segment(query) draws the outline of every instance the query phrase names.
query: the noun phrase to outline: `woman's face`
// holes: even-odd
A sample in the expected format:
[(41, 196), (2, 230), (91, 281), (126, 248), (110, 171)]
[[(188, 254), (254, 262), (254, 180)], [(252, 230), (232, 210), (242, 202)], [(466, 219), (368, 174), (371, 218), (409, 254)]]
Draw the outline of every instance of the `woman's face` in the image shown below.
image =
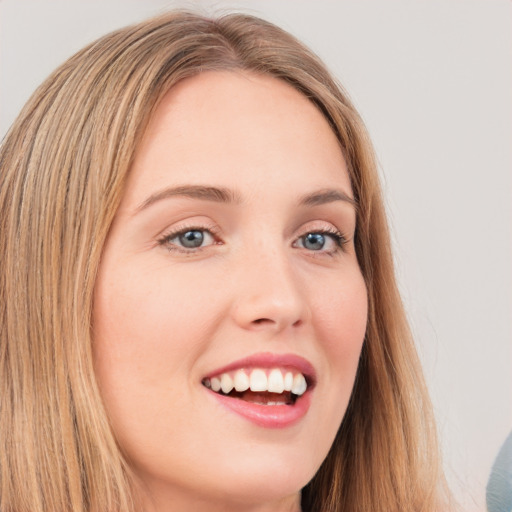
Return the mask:
[(95, 290), (94, 317), (94, 346), (97, 377), (115, 433), (141, 486), (152, 498), (146, 510), (191, 510), (295, 510), (298, 505), (300, 489), (313, 477), (329, 450), (344, 415), (353, 386), (367, 321), (367, 296), (353, 244), (356, 216), (346, 164), (332, 130), (317, 108), (292, 87), (276, 79), (249, 73), (210, 72), (182, 81), (167, 94), (154, 115), (135, 158), (122, 202), (106, 243)]

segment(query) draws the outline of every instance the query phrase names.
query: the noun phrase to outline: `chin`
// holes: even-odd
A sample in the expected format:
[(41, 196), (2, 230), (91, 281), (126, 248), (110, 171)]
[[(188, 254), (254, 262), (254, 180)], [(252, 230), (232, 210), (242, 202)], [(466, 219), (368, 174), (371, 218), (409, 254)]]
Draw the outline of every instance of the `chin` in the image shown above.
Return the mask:
[(220, 501), (230, 502), (234, 505), (238, 504), (240, 509), (242, 504), (246, 506), (251, 504), (255, 505), (264, 502), (275, 503), (298, 496), (301, 490), (312, 478), (313, 474), (300, 471), (291, 470), (287, 467), (280, 469), (268, 465), (264, 471), (243, 475), (236, 471), (236, 476), (224, 479), (220, 477), (215, 482), (211, 482), (212, 487), (207, 492), (207, 500), (211, 502)]
[[(293, 457), (279, 455), (279, 447), (272, 454), (267, 448), (259, 451), (263, 452), (260, 457), (247, 460), (240, 460), (229, 463), (227, 459), (212, 482), (212, 486), (221, 486), (223, 496), (232, 495), (235, 501), (251, 502), (256, 503), (261, 501), (263, 495), (267, 501), (275, 501), (298, 494), (301, 490), (313, 477), (322, 461), (313, 460), (300, 450), (296, 450)], [(224, 471), (225, 477), (221, 478)]]
[(269, 450), (269, 446), (260, 445), (256, 441), (249, 443), (251, 447), (242, 448), (237, 444), (226, 450), (223, 456), (215, 456), (200, 464), (191, 457), (189, 467), (176, 468), (175, 461), (171, 460), (165, 466), (173, 472), (167, 473), (164, 467), (151, 475), (146, 472), (140, 475), (143, 486), (151, 496), (169, 496), (174, 503), (194, 504), (198, 511), (205, 504), (210, 504), (209, 510), (238, 510), (257, 505), (284, 502), (297, 503), (300, 499), (300, 491), (313, 478), (321, 461), (317, 461), (298, 450), (290, 456), (290, 447), (281, 445)]

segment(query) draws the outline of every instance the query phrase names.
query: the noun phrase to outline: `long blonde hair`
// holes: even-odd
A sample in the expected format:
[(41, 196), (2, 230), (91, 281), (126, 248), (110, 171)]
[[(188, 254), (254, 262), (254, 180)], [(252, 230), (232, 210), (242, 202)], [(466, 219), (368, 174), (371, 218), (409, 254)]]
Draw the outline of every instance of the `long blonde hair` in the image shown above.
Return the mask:
[(244, 69), (273, 76), (294, 86), (319, 108), (337, 136), (347, 162), (354, 194), (358, 203), (356, 245), (359, 262), (368, 289), (369, 311), (367, 331), (351, 401), (334, 443), (322, 467), (303, 491), (303, 510), (320, 512), (433, 511), (440, 506), (439, 484), (442, 480), (430, 404), (395, 282), (388, 230), (371, 143), (361, 120), (342, 88), (335, 81), (318, 58), (289, 34), (267, 22), (241, 13), (212, 19), (179, 10), (109, 34), (76, 54), (61, 66), (36, 91), (1, 144), (0, 155), (0, 508), (4, 512), (129, 511), (135, 508), (129, 469), (111, 430), (94, 375), (92, 351), (91, 318), (93, 290), (102, 249), (118, 205), (133, 157), (148, 121), (163, 95), (180, 80), (207, 70)]

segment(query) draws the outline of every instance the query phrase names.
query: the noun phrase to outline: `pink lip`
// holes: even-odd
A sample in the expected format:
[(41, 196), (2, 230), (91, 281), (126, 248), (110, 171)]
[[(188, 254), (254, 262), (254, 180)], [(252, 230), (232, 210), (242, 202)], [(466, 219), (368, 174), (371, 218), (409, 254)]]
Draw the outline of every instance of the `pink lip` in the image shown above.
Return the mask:
[(311, 391), (307, 391), (300, 397), (296, 401), (293, 405), (279, 405), (269, 406), (247, 402), (243, 400), (219, 394), (205, 388), (206, 391), (224, 407), (261, 427), (270, 428), (283, 428), (288, 427), (296, 423), (305, 416), (309, 408), (311, 400)]
[(306, 415), (309, 409), (311, 401), (311, 392), (316, 380), (314, 368), (308, 361), (301, 357), (293, 354), (283, 354), (261, 353), (231, 363), (210, 373), (208, 377), (243, 368), (254, 368), (289, 367), (300, 371), (308, 379), (308, 388), (304, 395), (300, 396), (293, 405), (278, 405), (268, 406), (249, 402), (217, 393), (209, 389), (205, 388), (208, 393), (224, 407), (261, 427), (270, 428), (283, 428), (288, 427), (296, 423)]

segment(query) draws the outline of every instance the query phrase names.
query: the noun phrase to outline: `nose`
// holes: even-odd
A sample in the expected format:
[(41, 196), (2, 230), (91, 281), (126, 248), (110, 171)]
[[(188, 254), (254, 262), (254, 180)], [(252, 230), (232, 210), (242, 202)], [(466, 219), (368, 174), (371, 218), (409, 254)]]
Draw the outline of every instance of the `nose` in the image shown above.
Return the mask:
[(233, 306), (233, 314), (235, 321), (240, 327), (250, 330), (264, 330), (274, 333), (278, 333), (290, 328), (296, 328), (301, 326), (311, 317), (306, 292), (298, 274), (286, 255), (277, 251), (263, 254), (259, 251), (245, 260), (237, 274), (238, 278), (236, 284), (237, 290), (235, 302)]

